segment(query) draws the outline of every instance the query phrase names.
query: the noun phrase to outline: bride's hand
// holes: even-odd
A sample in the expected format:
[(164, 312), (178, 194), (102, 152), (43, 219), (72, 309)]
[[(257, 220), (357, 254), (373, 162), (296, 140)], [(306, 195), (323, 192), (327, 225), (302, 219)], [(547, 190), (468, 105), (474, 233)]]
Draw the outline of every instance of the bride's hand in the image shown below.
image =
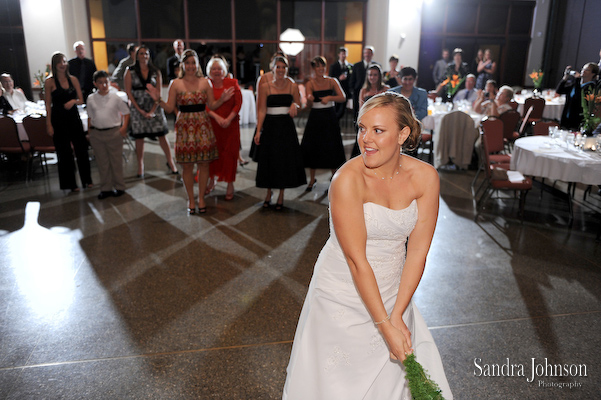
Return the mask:
[(389, 347), (391, 359), (401, 361), (405, 360), (407, 355), (413, 352), (411, 345), (411, 334), (405, 323), (399, 318), (391, 317), (390, 323), (387, 323), (386, 330), (383, 330), (384, 337)]

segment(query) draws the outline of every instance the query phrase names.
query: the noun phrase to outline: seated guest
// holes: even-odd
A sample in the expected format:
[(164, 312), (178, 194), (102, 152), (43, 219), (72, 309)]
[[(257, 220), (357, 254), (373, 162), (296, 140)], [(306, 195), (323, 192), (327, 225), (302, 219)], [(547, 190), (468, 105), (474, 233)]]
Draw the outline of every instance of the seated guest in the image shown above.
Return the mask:
[(133, 65), (135, 61), (135, 54), (137, 47), (134, 42), (127, 45), (128, 56), (120, 60), (119, 64), (113, 72), (111, 78), (111, 82), (116, 85), (117, 89), (122, 90), (124, 89), (123, 77), (125, 72), (129, 66)]
[(583, 66), (580, 73), (571, 70), (571, 66), (566, 67), (563, 77), (556, 89), (556, 93), (566, 95), (566, 99), (564, 108), (562, 114), (560, 125), (567, 129), (575, 130), (580, 127), (582, 120), (582, 92), (587, 93), (591, 92), (595, 89), (594, 80), (599, 73), (599, 67), (596, 63), (589, 62)]
[(19, 88), (14, 88), (14, 82), (10, 74), (4, 73), (0, 76), (0, 80), (2, 87), (2, 97), (7, 101), (4, 102), (2, 107), (4, 112), (13, 112), (16, 110), (20, 110), (24, 111), (26, 106), (27, 100), (23, 91)]
[(69, 69), (69, 74), (78, 79), (82, 93), (84, 103), (94, 89), (93, 76), (97, 69), (95, 63), (91, 59), (85, 58), (86, 53), (84, 41), (78, 41), (73, 44), (73, 49), (77, 56), (68, 61)]
[(428, 105), (427, 96), (427, 90), (414, 86), (417, 75), (417, 73), (415, 69), (411, 67), (405, 67), (401, 69), (400, 74), (401, 85), (395, 87), (389, 90), (405, 95), (410, 102), (414, 110), (416, 118), (421, 121), (428, 113), (427, 109)]
[(457, 102), (465, 100), (472, 104), (476, 100), (478, 96), (478, 92), (475, 88), (476, 80), (476, 76), (472, 74), (468, 74), (465, 81), (465, 88), (457, 92), (452, 102)]
[(510, 102), (513, 99), (514, 93), (512, 88), (504, 84), (499, 90), (495, 99), (493, 100), (484, 100), (484, 92), (480, 91), (478, 97), (474, 103), (474, 110), (479, 113), (489, 116), (498, 117), (499, 115), (512, 109)]
[(498, 86), (496, 81), (492, 79), (487, 81), (485, 87), (484, 91), (484, 95), (485, 99), (491, 99), (491, 100), (495, 98), (498, 92)]

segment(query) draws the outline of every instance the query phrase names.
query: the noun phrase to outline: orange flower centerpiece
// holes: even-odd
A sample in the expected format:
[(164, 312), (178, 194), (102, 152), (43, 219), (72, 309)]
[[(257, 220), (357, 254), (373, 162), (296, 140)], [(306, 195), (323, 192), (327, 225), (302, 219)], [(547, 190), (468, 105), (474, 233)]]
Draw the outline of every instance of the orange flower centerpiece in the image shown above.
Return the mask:
[(537, 70), (539, 71), (533, 71), (529, 76), (532, 80), (534, 85), (534, 89), (533, 94), (536, 96), (538, 96), (540, 89), (542, 85), (542, 81), (544, 73), (543, 74), (542, 70)]
[(455, 75), (449, 76), (441, 83), (446, 87), (447, 95), (449, 102), (459, 89), (461, 85), (465, 80), (465, 77), (461, 77), (460, 75), (454, 74)]
[(40, 69), (34, 74), (34, 78), (33, 87), (36, 88), (40, 88), (40, 99), (44, 100), (44, 95), (45, 81), (48, 76), (49, 76), (51, 69), (50, 64), (47, 64), (46, 67), (45, 71), (43, 73)]
[(585, 86), (582, 90), (581, 96), (582, 108), (582, 118), (581, 131), (584, 136), (590, 136), (595, 129), (601, 122), (601, 118), (598, 109), (601, 103), (601, 87), (591, 84)]

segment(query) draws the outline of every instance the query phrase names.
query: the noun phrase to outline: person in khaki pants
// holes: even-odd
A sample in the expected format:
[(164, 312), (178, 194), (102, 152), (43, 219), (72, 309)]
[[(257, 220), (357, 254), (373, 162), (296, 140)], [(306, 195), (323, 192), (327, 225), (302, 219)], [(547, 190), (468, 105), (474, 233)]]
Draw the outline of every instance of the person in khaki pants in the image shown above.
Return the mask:
[(125, 185), (123, 175), (122, 157), (123, 139), (126, 135), (129, 123), (130, 115), (129, 106), (113, 92), (110, 92), (110, 85), (108, 73), (102, 70), (94, 73), (93, 78), (97, 91), (88, 97), (87, 106), (89, 121), (89, 140), (94, 151), (101, 181), (98, 199), (102, 200), (108, 197), (117, 197), (125, 194)]

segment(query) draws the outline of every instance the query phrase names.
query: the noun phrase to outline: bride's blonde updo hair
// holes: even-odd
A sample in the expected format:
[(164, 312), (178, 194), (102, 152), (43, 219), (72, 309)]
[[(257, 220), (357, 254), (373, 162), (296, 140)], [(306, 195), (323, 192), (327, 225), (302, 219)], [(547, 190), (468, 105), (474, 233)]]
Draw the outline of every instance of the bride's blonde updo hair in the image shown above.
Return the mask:
[(389, 107), (395, 114), (395, 119), (398, 125), (399, 130), (407, 126), (410, 128), (410, 133), (405, 142), (403, 143), (402, 148), (409, 151), (414, 150), (419, 144), (421, 137), (421, 132), (422, 126), (420, 121), (416, 118), (410, 102), (405, 96), (395, 92), (388, 91), (376, 95), (367, 100), (359, 111), (358, 120), (367, 112), (375, 108), (384, 107)]

